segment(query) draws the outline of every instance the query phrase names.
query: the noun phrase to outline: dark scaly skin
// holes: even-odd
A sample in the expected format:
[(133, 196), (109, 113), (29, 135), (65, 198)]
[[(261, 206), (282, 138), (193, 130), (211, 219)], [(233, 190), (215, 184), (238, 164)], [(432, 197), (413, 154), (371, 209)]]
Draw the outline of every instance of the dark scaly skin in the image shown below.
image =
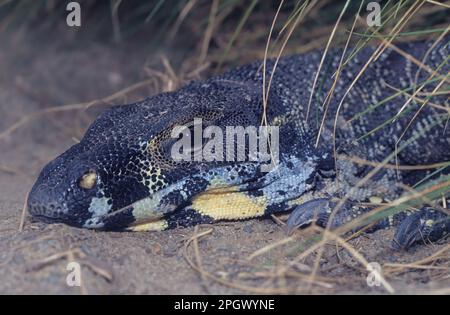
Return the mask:
[[(421, 105), (412, 102), (396, 120), (376, 129), (396, 114), (409, 97), (401, 93), (371, 110), (367, 109), (396, 93), (391, 87), (402, 90), (413, 87), (418, 67), (395, 52), (387, 50), (376, 62), (372, 62), (344, 100), (338, 113), (339, 103), (355, 77), (373, 53), (374, 48), (364, 48), (343, 68), (327, 111), (321, 105), (332, 85), (342, 50), (330, 52), (321, 72), (313, 101), (308, 115), (307, 105), (322, 51), (282, 58), (278, 64), (270, 90), (267, 112), (268, 124), (280, 126), (279, 141), (280, 163), (276, 172), (263, 173), (258, 162), (175, 162), (169, 153), (175, 140), (169, 137), (174, 126), (190, 123), (196, 118), (202, 118), (204, 126), (260, 126), (262, 114), (262, 63), (256, 62), (202, 82), (194, 82), (176, 92), (160, 94), (134, 104), (117, 106), (102, 114), (91, 126), (82, 140), (43, 169), (29, 196), (29, 211), (34, 216), (50, 222), (64, 222), (73, 226), (110, 230), (156, 230), (216, 221), (244, 219), (294, 209), (288, 221), (290, 229), (314, 222), (325, 227), (337, 199), (349, 194), (349, 200), (336, 214), (331, 226), (336, 227), (372, 209), (356, 207), (354, 203), (376, 197), (385, 200), (393, 200), (402, 194), (399, 182), (412, 186), (434, 171), (410, 171), (380, 170), (364, 186), (354, 189), (355, 185), (374, 168), (349, 162), (348, 157), (356, 157), (373, 162), (381, 162), (396, 149), (396, 144), (405, 131), (398, 147), (409, 141), (389, 164), (420, 165), (450, 161), (450, 128), (445, 128), (447, 113), (438, 107), (425, 106), (412, 123), (408, 124)], [(395, 247), (406, 248), (423, 239), (438, 240), (450, 231), (448, 216), (438, 209), (426, 207), (410, 216), (406, 211), (379, 222), (374, 229), (400, 224), (394, 242)], [(447, 37), (427, 57), (424, 64), (448, 76), (449, 45)], [(415, 42), (398, 46), (421, 61), (433, 42)], [(449, 107), (446, 95), (430, 97), (429, 103)], [(86, 188), (83, 179), (85, 174), (94, 174), (94, 186)], [(424, 87), (421, 92), (431, 92), (441, 80), (442, 76)], [(431, 74), (421, 69), (417, 81), (420, 86)], [(273, 70), (273, 61), (267, 61), (268, 74)], [(335, 142), (333, 134), (336, 114), (337, 122)], [(335, 166), (334, 142), (338, 156)], [(324, 126), (320, 128), (325, 113)]]

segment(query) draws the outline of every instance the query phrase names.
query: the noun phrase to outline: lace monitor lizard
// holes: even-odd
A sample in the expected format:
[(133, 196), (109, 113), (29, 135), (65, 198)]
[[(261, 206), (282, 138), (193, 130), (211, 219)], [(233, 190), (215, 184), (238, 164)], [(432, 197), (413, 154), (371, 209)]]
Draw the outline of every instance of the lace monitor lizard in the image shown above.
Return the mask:
[[(237, 220), (264, 216), (284, 211), (291, 211), (287, 224), (289, 231), (313, 223), (336, 228), (365, 214), (375, 208), (366, 202), (372, 200), (392, 201), (411, 192), (407, 189), (428, 180), (437, 180), (449, 174), (448, 169), (428, 169), (401, 167), (376, 167), (376, 163), (406, 166), (433, 164), (450, 161), (449, 101), (446, 93), (434, 93), (448, 85), (449, 37), (436, 44), (433, 40), (399, 44), (398, 48), (412, 56), (408, 58), (391, 49), (384, 51), (377, 60), (370, 60), (376, 48), (368, 47), (358, 50), (347, 50), (345, 60), (352, 51), (357, 52), (344, 67), (338, 68), (344, 50), (336, 49), (328, 53), (319, 75), (310, 108), (308, 104), (314, 80), (323, 52), (319, 51), (282, 58), (275, 68), (275, 60), (268, 60), (266, 66), (267, 79), (274, 73), (267, 99), (266, 119), (269, 126), (278, 126), (278, 162), (271, 171), (262, 171), (262, 162), (246, 159), (199, 161), (181, 161), (173, 159), (171, 149), (178, 139), (171, 135), (174, 126), (184, 125), (189, 133), (195, 129), (195, 119), (202, 119), (202, 132), (209, 126), (217, 126), (224, 130), (228, 126), (260, 126), (263, 114), (263, 63), (259, 61), (200, 82), (193, 82), (175, 92), (163, 93), (133, 104), (116, 106), (100, 115), (90, 127), (81, 141), (45, 166), (30, 193), (28, 202), (29, 212), (36, 218), (51, 222), (62, 222), (79, 227), (107, 230), (129, 230), (136, 231), (159, 230), (225, 220)], [(393, 247), (406, 249), (418, 241), (442, 239), (450, 230), (449, 210), (429, 200), (424, 206), (408, 209), (384, 218), (372, 225), (371, 230), (397, 225)], [(369, 60), (368, 67), (353, 85), (354, 79)], [(229, 136), (228, 140), (239, 145), (238, 138)], [(419, 68), (413, 58), (426, 65)], [(407, 101), (417, 91), (413, 102)], [(450, 197), (448, 188), (443, 198)], [(404, 104), (408, 105), (397, 115)]]

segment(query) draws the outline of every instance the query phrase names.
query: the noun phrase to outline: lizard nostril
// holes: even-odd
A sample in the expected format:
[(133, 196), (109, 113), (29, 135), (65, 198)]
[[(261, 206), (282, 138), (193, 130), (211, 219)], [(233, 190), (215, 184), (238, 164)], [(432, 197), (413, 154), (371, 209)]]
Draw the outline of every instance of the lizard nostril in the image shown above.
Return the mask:
[(33, 216), (40, 217), (45, 217), (50, 219), (55, 218), (55, 219), (59, 217), (61, 213), (61, 208), (59, 204), (52, 199), (48, 191), (44, 187), (40, 186), (38, 187), (34, 187), (29, 194), (27, 203), (28, 205), (28, 209), (29, 213)]

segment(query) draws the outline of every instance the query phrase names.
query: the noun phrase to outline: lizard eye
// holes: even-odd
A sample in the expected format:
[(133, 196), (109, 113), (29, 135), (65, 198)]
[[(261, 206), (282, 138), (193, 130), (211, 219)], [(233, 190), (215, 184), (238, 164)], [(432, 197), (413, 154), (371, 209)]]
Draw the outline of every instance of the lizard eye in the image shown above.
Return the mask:
[(79, 179), (79, 185), (81, 188), (89, 190), (95, 187), (97, 180), (98, 177), (96, 172), (92, 170), (90, 170)]

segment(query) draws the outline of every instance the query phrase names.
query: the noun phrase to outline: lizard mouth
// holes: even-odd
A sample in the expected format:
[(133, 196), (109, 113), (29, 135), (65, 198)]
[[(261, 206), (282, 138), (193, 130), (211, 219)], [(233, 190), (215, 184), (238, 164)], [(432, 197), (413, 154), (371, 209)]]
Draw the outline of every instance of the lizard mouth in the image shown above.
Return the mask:
[(49, 224), (60, 223), (66, 223), (64, 219), (62, 218), (57, 218), (44, 215), (34, 214), (33, 217), (35, 219), (38, 221)]
[(171, 202), (166, 200), (167, 192), (161, 193), (135, 202), (120, 209), (98, 216), (94, 216), (88, 219), (83, 225), (84, 228), (95, 229), (106, 231), (121, 231), (164, 230), (167, 226), (165, 218), (180, 212), (189, 205), (191, 199), (183, 200), (177, 199), (178, 202)]
[[(154, 198), (148, 198), (134, 203), (121, 209), (99, 216), (87, 220), (83, 227), (111, 231), (158, 231), (163, 230), (169, 227), (174, 218), (180, 217), (187, 213), (193, 217), (208, 217), (212, 220), (229, 219), (227, 218), (240, 219), (244, 219), (257, 216), (263, 213), (264, 207), (248, 197), (247, 192), (239, 191), (239, 185), (230, 185), (201, 191), (187, 199), (179, 203), (161, 203), (154, 207), (155, 203)], [(241, 207), (236, 207), (237, 203)]]
[(77, 227), (81, 227), (84, 220), (82, 216), (72, 215), (70, 211), (68, 211), (65, 204), (61, 202), (54, 198), (52, 198), (41, 189), (34, 188), (30, 193), (27, 201), (27, 205), (28, 211), (35, 220), (40, 221), (46, 223), (64, 223), (73, 226)]
[(49, 224), (56, 224), (61, 223), (69, 225), (75, 227), (79, 227), (77, 228), (83, 227), (83, 220), (80, 218), (73, 217), (66, 215), (58, 215), (54, 213), (51, 214), (37, 213), (36, 210), (29, 210), (32, 215), (33, 220)]

